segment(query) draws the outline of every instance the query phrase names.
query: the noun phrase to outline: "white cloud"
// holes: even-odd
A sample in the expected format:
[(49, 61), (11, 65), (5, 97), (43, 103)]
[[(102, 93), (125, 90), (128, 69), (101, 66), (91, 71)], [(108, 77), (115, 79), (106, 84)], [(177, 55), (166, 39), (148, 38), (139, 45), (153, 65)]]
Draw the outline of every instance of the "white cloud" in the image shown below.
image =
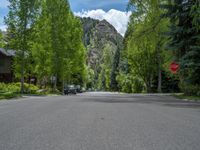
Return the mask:
[(118, 32), (119, 32), (123, 37), (127, 29), (129, 18), (131, 14), (131, 12), (124, 12), (113, 9), (112, 9), (107, 12), (105, 12), (105, 11), (101, 9), (96, 9), (98, 10), (91, 10), (87, 11), (77, 12), (73, 13), (77, 16), (82, 17), (89, 17), (95, 19), (101, 20), (105, 19), (106, 20), (115, 27)]
[(0, 0), (1, 1), (0, 4), (0, 8), (6, 8), (9, 4), (8, 0)]
[(7, 26), (5, 25), (0, 25), (0, 30), (2, 31), (6, 31), (7, 30)]

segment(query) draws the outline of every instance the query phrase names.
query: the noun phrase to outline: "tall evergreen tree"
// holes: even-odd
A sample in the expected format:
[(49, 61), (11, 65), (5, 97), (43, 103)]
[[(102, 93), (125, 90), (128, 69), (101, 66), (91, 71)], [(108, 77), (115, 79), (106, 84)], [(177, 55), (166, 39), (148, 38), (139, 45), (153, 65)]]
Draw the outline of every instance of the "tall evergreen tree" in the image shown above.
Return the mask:
[(112, 64), (112, 68), (110, 78), (111, 82), (110, 80), (110, 89), (113, 91), (118, 91), (119, 89), (118, 87), (117, 76), (119, 72), (120, 55), (121, 47), (118, 46), (117, 50), (116, 50)]
[(175, 58), (180, 64), (181, 66), (180, 71), (180, 75), (182, 82), (185, 86), (194, 85), (200, 86), (200, 82), (199, 78), (200, 72), (200, 52), (199, 54), (200, 48), (199, 44), (200, 42), (200, 32), (199, 28), (200, 20), (199, 21), (200, 13), (200, 1), (198, 0), (189, 0), (185, 1), (179, 0), (175, 0), (174, 2), (167, 6), (169, 12), (165, 15), (170, 18), (171, 22), (170, 30), (169, 35), (170, 39), (169, 48), (174, 51), (173, 52), (176, 57)]

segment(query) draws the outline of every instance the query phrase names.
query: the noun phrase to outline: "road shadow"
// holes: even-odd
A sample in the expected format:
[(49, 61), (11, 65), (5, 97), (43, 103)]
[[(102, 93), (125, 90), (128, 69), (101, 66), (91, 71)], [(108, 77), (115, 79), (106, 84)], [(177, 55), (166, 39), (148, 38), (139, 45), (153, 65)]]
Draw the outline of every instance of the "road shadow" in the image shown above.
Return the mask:
[(141, 96), (143, 95), (137, 96), (139, 95), (133, 96), (119, 96), (114, 95), (110, 96), (93, 96), (85, 98), (83, 98), (83, 101), (86, 102), (91, 102), (104, 103), (121, 104), (126, 103), (130, 103), (135, 104), (133, 103), (142, 104), (151, 104), (160, 105), (168, 107), (185, 108), (195, 108), (200, 109), (200, 102), (191, 101), (181, 100), (176, 98), (172, 96), (165, 96), (157, 95), (159, 96), (151, 95), (147, 95)]

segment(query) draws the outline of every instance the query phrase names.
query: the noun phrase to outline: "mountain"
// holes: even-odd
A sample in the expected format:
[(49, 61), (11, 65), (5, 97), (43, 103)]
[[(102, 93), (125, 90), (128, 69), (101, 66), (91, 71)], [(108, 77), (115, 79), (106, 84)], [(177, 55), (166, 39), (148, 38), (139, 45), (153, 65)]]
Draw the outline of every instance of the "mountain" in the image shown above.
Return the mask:
[[(82, 24), (83, 24), (84, 36), (83, 41), (84, 39), (84, 44), (87, 49), (88, 58), (87, 61), (88, 68), (92, 71), (94, 75), (93, 79), (94, 83), (90, 83), (97, 89), (105, 89), (109, 90), (109, 87), (112, 81), (109, 79), (106, 81), (102, 81), (107, 79), (106, 78), (111, 78), (113, 70), (115, 72), (116, 72), (118, 65), (116, 65), (112, 64), (120, 61), (114, 59), (119, 59), (119, 57), (115, 57), (115, 56), (120, 54), (120, 52), (119, 52), (122, 48), (123, 38), (112, 25), (105, 20), (101, 21), (89, 18), (81, 18)], [(105, 74), (104, 76), (106, 70), (107, 72), (107, 77)], [(105, 82), (106, 83), (101, 83), (101, 82)]]
[(87, 55), (88, 77), (88, 83), (87, 87), (102, 90), (116, 90), (117, 84), (116, 77), (118, 72), (119, 62), (121, 50), (123, 46), (123, 38), (112, 25), (105, 20), (101, 21), (89, 18), (80, 18), (81, 21), (83, 26), (84, 36), (83, 38), (84, 44), (87, 50)]

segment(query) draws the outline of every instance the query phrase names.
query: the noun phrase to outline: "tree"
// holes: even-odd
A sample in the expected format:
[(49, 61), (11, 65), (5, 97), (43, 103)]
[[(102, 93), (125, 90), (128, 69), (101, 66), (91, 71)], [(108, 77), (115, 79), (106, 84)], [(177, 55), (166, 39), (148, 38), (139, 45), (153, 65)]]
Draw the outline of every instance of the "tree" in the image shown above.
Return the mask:
[(21, 82), (21, 93), (25, 92), (24, 91), (24, 82), (25, 74), (29, 72), (28, 68), (24, 67), (29, 63), (30, 63), (29, 58), (30, 54), (29, 39), (31, 30), (30, 29), (33, 23), (34, 13), (35, 0), (9, 0), (10, 5), (9, 6), (9, 11), (8, 15), (5, 20), (6, 23), (8, 27), (8, 32), (14, 37), (9, 39), (9, 45), (16, 50), (15, 64), (14, 65), (16, 75), (20, 74)]
[(161, 93), (162, 85), (162, 77), (161, 70), (163, 70), (162, 65), (164, 60), (162, 54), (163, 49), (164, 51), (164, 46), (166, 42), (166, 37), (162, 34), (167, 30), (168, 20), (160, 17), (163, 12), (159, 5), (165, 2), (161, 1), (147, 1), (131, 0), (129, 3), (129, 7), (133, 7), (135, 8), (132, 15), (126, 35), (125, 40), (125, 50), (128, 56), (129, 68), (129, 72), (134, 76), (139, 76), (144, 82), (146, 86), (148, 92), (152, 92), (152, 82), (157, 75), (158, 79), (157, 91)]
[(72, 62), (73, 67), (71, 68), (73, 71), (71, 75), (72, 77), (71, 82), (73, 82), (75, 84), (85, 85), (86, 83), (86, 73), (87, 75), (86, 66), (86, 50), (83, 44), (83, 32), (82, 25), (79, 18), (76, 17), (72, 15), (71, 33), (71, 35), (68, 41), (71, 43), (70, 46), (70, 52), (68, 52), (72, 55), (68, 55), (68, 58), (70, 58)]
[(39, 85), (42, 87), (47, 85), (50, 79), (55, 79), (54, 86), (54, 91), (58, 89), (64, 89), (65, 82), (70, 83), (81, 84), (83, 85), (86, 79), (85, 54), (85, 50), (82, 39), (83, 33), (81, 24), (79, 19), (72, 14), (69, 4), (67, 0), (40, 0), (42, 1), (34, 0), (10, 0), (9, 13), (5, 20), (8, 26), (8, 32), (6, 40), (8, 41), (7, 47), (11, 48), (16, 50), (16, 54), (14, 66), (15, 76), (21, 78), (21, 92), (23, 93), (24, 78), (33, 75), (37, 77)]
[[(199, 54), (200, 46), (199, 47), (200, 39), (200, 32), (199, 28), (200, 20), (199, 21), (200, 13), (200, 4), (199, 0), (191, 0), (185, 1), (175, 0), (174, 3), (171, 3), (164, 8), (167, 8), (168, 12), (168, 13), (164, 15), (171, 19), (171, 22), (170, 31), (168, 32), (170, 40), (169, 45), (169, 49), (172, 50), (175, 57), (175, 60), (181, 64), (179, 65), (181, 65), (179, 74), (183, 88), (183, 89), (187, 89), (185, 91), (187, 94), (187, 90), (193, 86), (199, 87), (200, 85), (199, 75), (200, 73), (200, 52)], [(198, 91), (196, 91), (197, 95)]]
[(45, 1), (40, 1), (40, 10), (42, 10), (41, 12), (36, 15), (38, 16), (37, 18), (32, 28), (33, 28), (31, 46), (31, 50), (33, 61), (35, 63), (31, 64), (34, 66), (33, 72), (37, 77), (40, 87), (44, 86), (45, 88), (48, 81), (48, 79), (50, 79), (52, 74), (51, 73), (52, 62), (51, 59), (52, 51), (51, 47), (50, 26), (50, 19), (48, 18), (47, 7)]
[(104, 48), (103, 49), (103, 54), (100, 67), (101, 67), (101, 69), (98, 80), (99, 82), (99, 87), (97, 87), (101, 90), (111, 90), (110, 83), (111, 85), (111, 79), (110, 79), (112, 67), (112, 64), (113, 62), (111, 58), (113, 58), (113, 52), (112, 48), (113, 49), (111, 45), (110, 44), (106, 44)]
[(112, 64), (112, 68), (110, 77), (111, 79), (110, 85), (110, 89), (113, 91), (118, 91), (118, 87), (117, 76), (119, 72), (119, 68), (120, 56), (120, 49), (121, 51), (120, 47), (118, 47), (114, 55), (114, 58)]
[(82, 38), (82, 28), (79, 19), (74, 16), (71, 11), (68, 1), (64, 0), (51, 0), (47, 1), (42, 1), (41, 12), (34, 27), (35, 31), (34, 36), (33, 49), (34, 60), (35, 58), (36, 72), (41, 80), (46, 76), (49, 78), (53, 77), (56, 79), (54, 83), (54, 91), (56, 90), (58, 85), (62, 84), (62, 90), (64, 89), (65, 81), (69, 84), (73, 82), (79, 84), (83, 84), (85, 77), (85, 49), (83, 45)]
[(0, 48), (2, 48), (4, 46), (3, 35), (0, 29)]

